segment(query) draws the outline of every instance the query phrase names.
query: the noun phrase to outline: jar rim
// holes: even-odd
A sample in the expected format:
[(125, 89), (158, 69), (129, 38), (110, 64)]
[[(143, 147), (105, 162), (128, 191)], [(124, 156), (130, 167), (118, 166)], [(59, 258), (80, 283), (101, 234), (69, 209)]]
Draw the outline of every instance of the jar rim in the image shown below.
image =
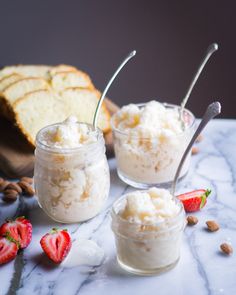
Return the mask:
[[(189, 110), (185, 108), (182, 110), (187, 113), (192, 119), (192, 120), (191, 124), (187, 125), (184, 130), (184, 131), (180, 133), (175, 135), (176, 137), (181, 136), (187, 131), (193, 128), (195, 124), (196, 120), (196, 119), (193, 113)], [(123, 135), (127, 136), (131, 135), (128, 132), (118, 129), (114, 124), (114, 119), (116, 115), (116, 114), (120, 112), (120, 110), (119, 110), (111, 116), (111, 125), (112, 131), (114, 131), (118, 133)], [(166, 107), (174, 109), (175, 108), (180, 109), (181, 107), (181, 106), (164, 102), (160, 104), (162, 104)], [(132, 135), (131, 134), (132, 138), (141, 138), (145, 140), (150, 140), (150, 137), (141, 137), (137, 135)], [(144, 103), (140, 103), (134, 104), (140, 108), (146, 105), (148, 102)]]
[[(112, 217), (115, 216), (121, 223), (126, 224), (132, 225), (149, 227), (152, 229), (154, 225), (155, 226), (159, 226), (168, 223), (168, 221), (169, 221), (174, 224), (168, 229), (170, 230), (179, 225), (173, 221), (177, 220), (181, 215), (185, 215), (185, 211), (182, 203), (178, 198), (174, 197), (172, 198), (179, 207), (179, 210), (176, 216), (166, 218), (162, 221), (159, 221), (153, 224), (143, 222), (141, 223), (134, 222), (127, 220), (123, 218), (115, 211), (115, 207), (119, 204), (126, 199), (128, 193), (126, 194), (125, 194), (120, 197), (113, 203), (111, 211), (111, 215)], [(151, 232), (156, 232), (155, 230), (148, 230), (149, 234)], [(146, 192), (149, 190), (142, 190), (142, 192)], [(162, 232), (162, 230), (158, 230), (158, 232)]]
[(80, 146), (76, 147), (58, 147), (53, 146), (53, 147), (45, 143), (44, 143), (40, 140), (40, 136), (48, 129), (55, 126), (59, 126), (63, 124), (63, 122), (58, 122), (60, 123), (56, 123), (48, 125), (44, 127), (39, 130), (36, 136), (36, 147), (51, 152), (70, 153), (77, 152), (84, 149), (84, 148), (88, 148), (93, 149), (97, 144), (103, 140), (104, 140), (103, 135), (103, 133), (100, 128), (96, 127), (96, 130), (92, 124), (83, 122), (78, 122), (74, 123), (79, 125), (82, 124), (88, 126), (90, 129), (94, 131), (97, 139), (97, 141), (93, 142), (86, 143)]

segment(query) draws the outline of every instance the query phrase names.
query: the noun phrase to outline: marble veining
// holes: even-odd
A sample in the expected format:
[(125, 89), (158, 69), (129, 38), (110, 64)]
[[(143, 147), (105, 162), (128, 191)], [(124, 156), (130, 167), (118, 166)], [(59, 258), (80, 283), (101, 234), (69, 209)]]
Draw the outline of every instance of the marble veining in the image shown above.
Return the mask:
[[(121, 194), (133, 190), (118, 179), (115, 168), (116, 164), (114, 159), (109, 161), (111, 172), (111, 189), (109, 198), (104, 209), (101, 214), (89, 221), (79, 224), (73, 224), (66, 226), (74, 239), (79, 238), (90, 238), (97, 242), (105, 251), (106, 257), (102, 265), (97, 267), (82, 266), (70, 269), (63, 269), (52, 264), (42, 253), (39, 243), (40, 237), (53, 227), (66, 227), (62, 224), (56, 223), (49, 219), (38, 206), (35, 199), (23, 198), (10, 206), (5, 204), (0, 199), (0, 222), (10, 216), (26, 214), (33, 222), (33, 241), (25, 251), (20, 253), (14, 261), (0, 267), (0, 295), (11, 294), (28, 295), (32, 294), (36, 295), (57, 294), (70, 295), (79, 294), (83, 295), (92, 294), (101, 295), (132, 294), (139, 295), (144, 294), (173, 295), (213, 295), (217, 294), (230, 295), (236, 294), (236, 183), (236, 154), (235, 150), (236, 142), (236, 120), (225, 120), (219, 119), (211, 122), (204, 133), (204, 140), (198, 144), (200, 153), (192, 157), (191, 167), (188, 175), (178, 187), (179, 192), (200, 188), (208, 188), (212, 190), (207, 206), (195, 215), (199, 218), (199, 223), (195, 226), (186, 228), (183, 239), (181, 258), (177, 266), (169, 272), (156, 277), (138, 277), (122, 271), (116, 263), (114, 239), (110, 227), (110, 209), (112, 204)], [(224, 242), (230, 242), (235, 249), (235, 253), (230, 257), (225, 257), (219, 250), (219, 245)], [(221, 227), (219, 231), (214, 233), (207, 232), (205, 228), (205, 220), (214, 219), (218, 221)]]

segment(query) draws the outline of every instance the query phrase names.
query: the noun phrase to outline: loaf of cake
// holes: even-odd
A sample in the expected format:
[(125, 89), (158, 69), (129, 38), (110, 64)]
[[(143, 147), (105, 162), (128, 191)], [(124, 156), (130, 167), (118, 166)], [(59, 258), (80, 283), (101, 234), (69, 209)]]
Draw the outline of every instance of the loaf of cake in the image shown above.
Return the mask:
[[(15, 66), (9, 66), (0, 70), (0, 114), (13, 121), (31, 145), (35, 145), (35, 140), (37, 132), (42, 128), (50, 124), (61, 122), (71, 115), (75, 115), (80, 122), (92, 123), (94, 113), (101, 94), (95, 87), (87, 74), (71, 66), (65, 65), (52, 66), (40, 65), (19, 65)], [(99, 114), (98, 126), (106, 135), (110, 130), (110, 115), (104, 103)]]

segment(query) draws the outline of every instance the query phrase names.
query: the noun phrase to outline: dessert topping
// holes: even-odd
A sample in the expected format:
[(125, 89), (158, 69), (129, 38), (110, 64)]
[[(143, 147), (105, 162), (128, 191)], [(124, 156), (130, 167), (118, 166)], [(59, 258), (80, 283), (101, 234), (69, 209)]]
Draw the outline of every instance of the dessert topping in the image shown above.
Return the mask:
[(217, 223), (213, 220), (208, 220), (210, 221), (206, 221), (206, 225), (207, 225), (209, 231), (212, 232), (218, 231), (220, 227), (219, 227), (218, 223)]
[(220, 247), (222, 251), (223, 252), (227, 255), (231, 255), (233, 253), (233, 249), (231, 245), (227, 243), (224, 243), (220, 245)]
[(19, 243), (19, 247), (22, 249), (27, 247), (31, 241), (32, 237), (32, 225), (28, 219), (27, 220), (24, 216), (20, 216), (22, 217), (19, 217), (14, 220), (6, 220), (6, 222), (1, 225), (0, 230), (0, 235), (4, 235), (7, 233), (16, 241)]
[(41, 246), (46, 255), (53, 261), (56, 263), (59, 263), (63, 261), (69, 252), (72, 244), (70, 235), (69, 234), (66, 229), (60, 230), (53, 228), (51, 231), (43, 236), (40, 241)]
[(9, 234), (9, 232), (8, 231), (5, 235), (0, 237), (0, 265), (3, 264), (4, 264), (12, 260), (16, 257), (18, 250), (18, 244)]
[(197, 190), (182, 194), (177, 196), (177, 197), (183, 204), (186, 212), (192, 212), (197, 211), (201, 209), (205, 206), (207, 201), (207, 197), (210, 195), (211, 191), (209, 190), (199, 189), (201, 190)]
[(198, 218), (195, 216), (190, 215), (188, 216), (187, 217), (187, 224), (191, 226), (196, 225), (198, 222)]

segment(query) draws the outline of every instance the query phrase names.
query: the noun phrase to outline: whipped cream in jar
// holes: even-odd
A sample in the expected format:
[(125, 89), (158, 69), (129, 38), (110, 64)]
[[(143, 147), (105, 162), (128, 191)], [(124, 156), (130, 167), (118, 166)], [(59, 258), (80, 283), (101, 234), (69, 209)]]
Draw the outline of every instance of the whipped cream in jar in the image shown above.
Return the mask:
[(120, 266), (127, 271), (139, 275), (155, 275), (172, 269), (179, 262), (182, 234), (186, 224), (185, 212), (182, 203), (176, 198), (172, 197), (168, 190), (153, 187), (146, 191), (136, 191), (125, 195), (120, 198), (114, 203), (111, 214), (112, 218), (112, 227), (115, 237), (117, 252), (117, 259)]
[[(169, 188), (170, 187), (182, 156), (193, 134), (195, 125), (195, 116), (189, 111), (184, 108), (183, 115), (183, 123), (179, 119), (179, 106), (162, 103), (154, 101), (147, 102), (149, 103), (136, 105), (132, 104), (122, 107), (118, 112), (113, 115), (111, 122), (113, 133), (115, 153), (117, 162), (117, 171), (120, 178), (125, 182), (133, 187), (145, 189), (153, 186)], [(182, 178), (187, 174), (190, 164), (190, 160), (191, 154), (189, 154), (183, 166), (180, 178)]]
[(100, 213), (109, 194), (110, 180), (109, 168), (105, 154), (105, 144), (102, 132), (98, 129), (94, 130), (92, 125), (84, 123), (79, 123), (75, 117), (70, 117), (64, 122), (48, 126), (38, 132), (36, 140), (34, 179), (36, 194), (40, 206), (49, 217), (59, 222), (66, 223), (81, 222), (89, 219)]

